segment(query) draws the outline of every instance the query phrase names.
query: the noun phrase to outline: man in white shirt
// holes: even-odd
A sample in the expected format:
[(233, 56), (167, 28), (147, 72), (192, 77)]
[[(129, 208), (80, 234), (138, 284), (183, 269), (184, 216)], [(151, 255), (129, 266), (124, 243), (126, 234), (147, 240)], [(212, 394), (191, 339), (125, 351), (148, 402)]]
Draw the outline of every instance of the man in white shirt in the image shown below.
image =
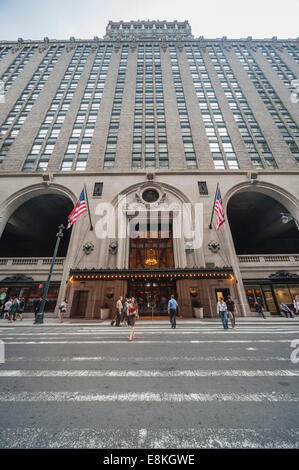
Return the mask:
[(12, 300), (10, 299), (5, 303), (4, 308), (4, 319), (7, 318), (9, 318), (9, 313), (8, 313), (12, 304)]
[(228, 323), (227, 310), (227, 306), (222, 297), (220, 299), (217, 304), (217, 312), (220, 316), (222, 321), (223, 327), (224, 329), (228, 329)]

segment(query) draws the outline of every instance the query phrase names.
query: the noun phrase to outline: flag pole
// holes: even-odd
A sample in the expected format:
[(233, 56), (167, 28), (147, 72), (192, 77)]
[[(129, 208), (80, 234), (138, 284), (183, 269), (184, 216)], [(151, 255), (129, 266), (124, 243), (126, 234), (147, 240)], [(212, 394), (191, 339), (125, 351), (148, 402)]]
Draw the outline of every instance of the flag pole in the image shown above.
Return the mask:
[(212, 211), (211, 218), (209, 226), (209, 229), (212, 229), (212, 222), (214, 211), (216, 200), (218, 190), (219, 186), (219, 182), (218, 181), (215, 193), (215, 195)]
[(85, 183), (84, 185), (84, 191), (86, 196), (86, 200), (88, 212), (90, 223), (90, 230), (94, 230), (93, 229), (91, 218), (89, 205), (87, 192)]

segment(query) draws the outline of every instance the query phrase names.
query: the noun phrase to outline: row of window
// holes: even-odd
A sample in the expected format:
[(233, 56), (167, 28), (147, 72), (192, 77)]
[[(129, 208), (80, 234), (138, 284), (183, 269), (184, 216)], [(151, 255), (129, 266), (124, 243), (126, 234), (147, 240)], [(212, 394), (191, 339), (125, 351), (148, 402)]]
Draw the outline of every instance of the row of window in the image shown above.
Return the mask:
[(0, 60), (4, 59), (9, 52), (11, 51), (11, 47), (1, 47), (0, 50)]
[(1, 133), (3, 136), (7, 136), (2, 145), (0, 152), (0, 162), (2, 162), (18, 134), (39, 95), (55, 66), (65, 46), (58, 46), (60, 47), (52, 46), (49, 50), (31, 78), (26, 87), (23, 91), (1, 127)]
[(297, 78), (289, 68), (282, 59), (273, 48), (272, 46), (268, 45), (259, 45), (258, 47), (261, 51), (266, 60), (270, 63), (272, 67), (276, 72), (279, 77), (284, 83), (288, 88), (291, 81)]
[(252, 164), (255, 168), (264, 168), (263, 159), (268, 167), (277, 167), (276, 163), (264, 136), (242, 91), (228, 62), (222, 50), (219, 46), (212, 46), (207, 49), (211, 59), (216, 70), (236, 123), (238, 127), (251, 160)]
[(248, 50), (245, 46), (234, 46), (233, 48), (236, 54), (239, 59), (244, 59), (243, 66), (272, 117), (277, 126), (297, 163), (299, 163), (299, 149), (298, 145), (299, 141), (299, 131), (298, 127), (279, 97), (257, 64)]
[(143, 45), (138, 46), (135, 107), (133, 137), (132, 156), (132, 168), (151, 167), (159, 166), (167, 169), (169, 165), (164, 104), (164, 100), (159, 46)]
[(62, 162), (61, 171), (68, 171), (73, 170), (82, 171), (86, 169), (88, 157), (95, 126), (99, 111), (103, 92), (106, 79), (112, 51), (112, 47), (107, 46), (106, 53), (104, 46), (100, 46), (97, 51), (93, 64), (76, 117), (66, 151)]
[[(23, 167), (23, 171), (29, 171), (35, 168), (36, 161), (38, 161), (37, 170), (42, 171), (46, 170), (64, 121), (79, 79), (83, 71), (78, 72), (77, 68), (81, 65), (82, 71), (86, 62), (89, 52), (90, 46), (77, 46), (75, 51), (57, 90), (39, 130), (37, 135), (33, 142), (31, 150), (27, 157)], [(74, 86), (72, 89), (70, 86), (71, 82)]]
[(117, 82), (116, 85), (114, 95), (112, 110), (111, 114), (109, 130), (107, 138), (104, 159), (104, 169), (110, 169), (114, 167), (115, 163), (116, 148), (117, 144), (118, 137), (118, 133), (120, 118), (123, 95), (128, 54), (128, 46), (123, 46), (119, 65)]
[(211, 153), (213, 158), (214, 167), (217, 169), (239, 169), (238, 161), (221, 111), (204, 62), (200, 50), (199, 46), (186, 46), (186, 52), (190, 69), (198, 100), (200, 109), (202, 115)]
[(191, 131), (190, 123), (184, 93), (180, 72), (176, 49), (175, 46), (169, 46), (170, 59), (175, 89), (177, 105), (178, 110), (183, 142), (186, 164), (187, 168), (197, 168), (197, 162), (196, 155), (193, 143), (193, 139)]
[(0, 78), (1, 81), (2, 79), (5, 83), (5, 90), (7, 91), (19, 75), (24, 69), (25, 65), (29, 62), (32, 56), (34, 55), (38, 48), (37, 46), (29, 47), (31, 46), (25, 46), (13, 62), (2, 75)]

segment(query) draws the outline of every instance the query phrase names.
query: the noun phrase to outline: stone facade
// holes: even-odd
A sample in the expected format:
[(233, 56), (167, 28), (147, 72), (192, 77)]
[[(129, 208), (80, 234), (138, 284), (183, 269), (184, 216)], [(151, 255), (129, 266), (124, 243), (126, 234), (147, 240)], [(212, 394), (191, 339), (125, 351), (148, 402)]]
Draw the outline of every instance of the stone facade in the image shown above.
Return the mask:
[[(244, 289), (243, 279), (267, 279), (271, 273), (284, 269), (293, 274), (299, 274), (296, 252), (286, 266), (282, 258), (272, 261), (247, 261), (237, 256), (228, 221), (217, 231), (209, 225), (216, 187), (219, 182), (225, 214), (230, 199), (234, 194), (250, 191), (267, 195), (279, 202), (295, 219), (299, 221), (299, 158), (292, 152), (244, 67), (231, 46), (247, 47), (294, 122), (299, 123), (299, 104), (290, 101), (290, 91), (259, 49), (260, 45), (273, 49), (281, 59), (278, 68), (285, 65), (298, 78), (298, 40), (209, 40), (193, 37), (188, 22), (126, 22), (115, 23), (109, 22), (104, 39), (36, 42), (12, 43), (0, 43), (0, 49), (10, 47), (10, 51), (0, 62), (0, 73), (4, 74), (24, 45), (37, 45), (38, 49), (23, 68), (5, 94), (5, 104), (0, 104), (0, 154), (3, 160), (0, 166), (1, 190), (0, 235), (16, 209), (35, 196), (49, 193), (62, 195), (75, 202), (86, 183), (93, 226), (100, 220), (98, 205), (106, 202), (117, 208), (119, 196), (127, 198), (128, 202), (134, 202), (141, 188), (154, 188), (165, 195), (165, 201), (170, 204), (180, 203), (203, 204), (203, 244), (196, 250), (186, 249), (184, 238), (174, 240), (173, 244), (175, 268), (178, 275), (174, 276), (181, 314), (186, 317), (194, 316), (189, 289), (198, 289), (205, 317), (215, 316), (216, 289), (228, 289), (235, 300), (240, 315), (252, 315)], [(71, 276), (71, 270), (86, 271), (91, 277), (93, 269), (110, 269), (112, 273), (129, 269), (129, 238), (119, 239), (116, 253), (109, 251), (109, 244), (114, 237), (102, 240), (97, 237), (96, 230), (90, 230), (87, 213), (78, 219), (73, 228), (67, 255), (63, 262), (63, 267), (54, 271), (53, 280), (61, 282), (58, 303), (67, 295), (70, 302), (69, 314), (75, 311), (72, 307), (75, 291), (87, 291), (86, 318), (100, 318), (100, 311), (106, 303), (112, 317), (116, 298), (120, 295), (127, 295), (129, 281), (112, 278), (101, 280)], [(146, 168), (143, 156), (141, 167), (136, 169), (131, 166), (138, 49), (139, 44), (159, 46), (169, 163), (169, 169), (157, 166)], [(61, 171), (61, 166), (92, 71), (98, 47), (113, 47), (87, 160), (85, 171), (75, 171), (75, 165), (68, 171)], [(78, 80), (47, 167), (44, 172), (37, 171), (38, 156), (32, 171), (23, 171), (23, 166), (73, 56), (78, 45), (90, 46), (84, 69), (78, 73)], [(224, 156), (226, 168), (215, 168), (204, 121), (197, 97), (185, 49), (186, 45), (199, 45), (205, 69), (198, 69), (202, 80), (209, 80), (223, 117), (231, 143), (237, 157), (239, 168), (230, 170)], [(223, 76), (215, 67), (208, 49), (215, 46), (221, 48), (275, 159), (276, 167), (255, 168), (238, 126), (221, 80)], [(5, 143), (18, 116), (19, 110), (9, 117), (22, 92), (51, 46), (64, 46), (63, 50), (8, 150)], [(103, 170), (104, 162), (122, 50), (124, 45), (129, 45), (117, 138), (114, 168)], [(169, 47), (175, 45), (177, 58), (198, 168), (187, 168), (170, 51)], [(13, 264), (3, 259), (0, 270), (0, 280), (18, 272)], [(287, 116), (284, 121), (295, 142), (299, 145), (299, 131), (291, 127)], [(47, 269), (33, 270), (32, 275), (38, 281), (46, 281)], [(197, 275), (179, 279), (178, 274), (182, 269), (196, 269)], [(104, 183), (102, 197), (93, 197), (94, 185), (98, 182)], [(208, 267), (214, 269), (214, 279), (199, 277)], [(206, 182), (208, 195), (200, 195), (197, 184), (202, 181)], [(221, 279), (221, 269), (231, 268), (231, 276)], [(84, 252), (83, 245), (91, 241), (94, 249), (89, 253)], [(219, 250), (215, 252), (208, 247), (213, 240), (219, 244)], [(55, 116), (61, 110), (59, 101)], [(155, 143), (157, 149), (158, 144), (156, 132)], [(295, 54), (288, 54), (289, 47)]]

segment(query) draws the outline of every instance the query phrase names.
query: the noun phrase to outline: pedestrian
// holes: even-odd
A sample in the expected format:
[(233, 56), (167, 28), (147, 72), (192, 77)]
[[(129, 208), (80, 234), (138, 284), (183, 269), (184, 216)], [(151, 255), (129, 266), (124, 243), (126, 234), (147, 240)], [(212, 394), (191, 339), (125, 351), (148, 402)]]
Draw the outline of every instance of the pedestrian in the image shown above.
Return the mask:
[(38, 313), (39, 313), (42, 303), (42, 297), (38, 298), (40, 299), (35, 300), (34, 305), (35, 321), (34, 323), (36, 323)]
[(136, 319), (138, 319), (139, 318), (138, 313), (138, 308), (134, 297), (132, 297), (129, 302), (128, 309), (128, 324), (131, 330), (129, 341), (132, 341), (135, 336), (135, 325)]
[(10, 307), (9, 312), (9, 316), (10, 318), (9, 322), (13, 323), (13, 321), (16, 321), (16, 315), (18, 308), (18, 299), (16, 298), (14, 298)]
[(178, 304), (174, 297), (173, 293), (170, 297), (170, 299), (168, 302), (168, 313), (170, 317), (171, 328), (175, 329), (176, 327), (176, 319)]
[(291, 310), (288, 306), (288, 305), (282, 302), (281, 301), (280, 307), (281, 313), (286, 316), (287, 319), (289, 315), (290, 318), (294, 318), (293, 312)]
[(128, 313), (129, 299), (127, 298), (125, 298), (125, 301), (123, 305), (123, 309), (121, 317), (121, 322), (124, 326), (125, 322), (128, 324)]
[(121, 295), (117, 301), (116, 306), (116, 310), (115, 325), (116, 327), (120, 327), (121, 326), (120, 323), (123, 309), (123, 305), (122, 302), (123, 298)]
[(19, 302), (18, 307), (16, 318), (19, 317), (20, 317), (21, 321), (23, 319), (23, 315), (25, 308), (25, 301), (24, 297), (22, 297)]
[(67, 299), (63, 299), (65, 300), (60, 304), (59, 309), (59, 323), (62, 323), (64, 314), (66, 313), (68, 305), (68, 301)]
[(223, 327), (225, 330), (228, 329), (228, 325), (227, 310), (227, 306), (223, 298), (220, 298), (220, 299), (217, 304), (217, 312), (220, 316), (222, 321)]
[(12, 300), (11, 298), (5, 303), (4, 308), (4, 319), (7, 318), (9, 319), (9, 311), (12, 304)]
[(254, 305), (257, 312), (261, 314), (264, 319), (266, 318), (264, 314), (263, 308), (262, 301), (260, 297), (258, 297), (257, 300)]
[(236, 327), (235, 326), (235, 315), (236, 311), (235, 307), (235, 303), (232, 299), (230, 295), (229, 295), (226, 302), (227, 308), (227, 312), (229, 317), (231, 321), (232, 328)]
[(293, 302), (294, 308), (294, 312), (295, 314), (299, 314), (299, 295), (296, 295), (294, 300)]

